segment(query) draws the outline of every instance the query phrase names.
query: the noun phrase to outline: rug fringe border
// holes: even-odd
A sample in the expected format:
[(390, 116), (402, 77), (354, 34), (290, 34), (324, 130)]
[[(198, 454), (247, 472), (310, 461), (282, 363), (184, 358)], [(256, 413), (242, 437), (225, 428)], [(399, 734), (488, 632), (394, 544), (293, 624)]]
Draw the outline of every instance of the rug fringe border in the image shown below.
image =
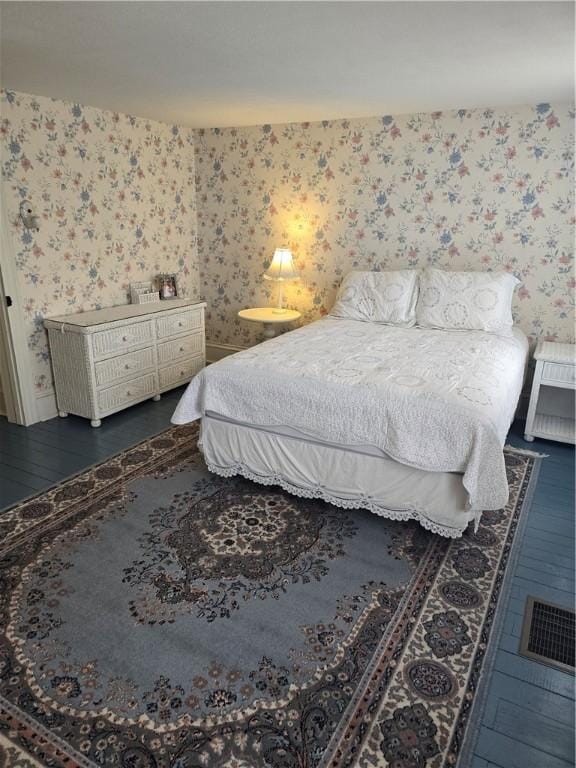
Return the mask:
[(533, 451), (527, 449), (519, 448), (509, 444), (504, 445), (504, 450), (509, 453), (540, 459), (545, 458), (549, 458), (549, 454)]

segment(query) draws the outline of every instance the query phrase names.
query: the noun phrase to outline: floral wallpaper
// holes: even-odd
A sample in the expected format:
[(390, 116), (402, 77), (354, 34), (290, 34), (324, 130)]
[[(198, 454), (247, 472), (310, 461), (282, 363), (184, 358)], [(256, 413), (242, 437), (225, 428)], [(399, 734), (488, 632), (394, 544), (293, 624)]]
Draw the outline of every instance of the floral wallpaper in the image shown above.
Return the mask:
[[(14, 245), (37, 394), (52, 391), (49, 356), (42, 318), (128, 302), (128, 284), (164, 272), (177, 272), (182, 295), (207, 299), (207, 341), (245, 346), (260, 338), (260, 326), (238, 320), (238, 309), (276, 303), (276, 285), (261, 279), (276, 246), (291, 247), (302, 279), (285, 287), (287, 305), (301, 311), (305, 323), (329, 312), (342, 277), (351, 269), (419, 268), (428, 264), (455, 269), (509, 270), (523, 282), (514, 300), (514, 318), (530, 337), (569, 341), (574, 339), (574, 109), (569, 105), (542, 104), (503, 110), (483, 109), (240, 128), (193, 130), (47, 98), (8, 91), (1, 93), (0, 143), (3, 191)], [(25, 230), (17, 214), (22, 200), (30, 200), (39, 220), (39, 231)]]
[(433, 265), (447, 268), (512, 271), (522, 282), (514, 301), (515, 320), (533, 340), (538, 337), (568, 341), (574, 338), (573, 162), (574, 114), (572, 106), (543, 104), (516, 108), (466, 110), (374, 118), (196, 131), (196, 154), (199, 254), (202, 266), (203, 292), (208, 302), (208, 339), (243, 346), (255, 340), (262, 329), (237, 319), (238, 309), (275, 303), (274, 285), (261, 278), (276, 246), (291, 246), (302, 278), (286, 287), (287, 305), (302, 312), (306, 322), (329, 312), (341, 277), (351, 269), (379, 270)]
[[(161, 272), (177, 272), (182, 295), (197, 297), (199, 290), (199, 273), (196, 246), (196, 215), (194, 174), (193, 131), (71, 103), (7, 91), (2, 93), (0, 121), (3, 193), (14, 244), (36, 389), (40, 395), (52, 389), (47, 340), (42, 323), (44, 317), (127, 303), (130, 281), (149, 279)], [(17, 214), (22, 200), (29, 200), (39, 218), (39, 231), (25, 229)]]

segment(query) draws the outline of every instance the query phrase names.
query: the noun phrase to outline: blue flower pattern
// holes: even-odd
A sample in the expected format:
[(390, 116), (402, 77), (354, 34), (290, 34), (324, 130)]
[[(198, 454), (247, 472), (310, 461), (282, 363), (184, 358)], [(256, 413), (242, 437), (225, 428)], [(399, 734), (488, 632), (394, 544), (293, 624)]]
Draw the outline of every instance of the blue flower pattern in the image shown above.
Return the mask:
[[(43, 317), (127, 303), (130, 282), (149, 279), (161, 272), (177, 272), (182, 295), (199, 296), (200, 285), (196, 243), (196, 210), (194, 176), (194, 136), (192, 130), (51, 99), (4, 90), (1, 103), (2, 177), (5, 185), (8, 219), (13, 240), (36, 390), (40, 395), (52, 388), (49, 355)], [(17, 218), (21, 200), (30, 199), (40, 219), (40, 232), (25, 230)]]
[[(291, 246), (303, 279), (285, 287), (288, 303), (310, 321), (328, 313), (343, 275), (351, 269), (421, 268), (429, 264), (454, 269), (508, 270), (521, 279), (514, 306), (515, 319), (531, 338), (572, 341), (574, 301), (574, 109), (569, 105), (541, 104), (509, 110), (483, 109), (295, 124), (192, 130), (51, 99), (4, 90), (1, 105), (2, 173), (24, 307), (36, 389), (41, 393), (52, 389), (44, 317), (127, 302), (129, 283), (163, 272), (177, 272), (183, 294), (208, 299), (207, 336), (213, 342), (247, 345), (257, 339), (258, 329), (237, 319), (237, 309), (274, 303), (274, 285), (260, 278), (276, 245)], [(40, 232), (25, 230), (18, 221), (19, 204), (30, 198), (40, 218)]]

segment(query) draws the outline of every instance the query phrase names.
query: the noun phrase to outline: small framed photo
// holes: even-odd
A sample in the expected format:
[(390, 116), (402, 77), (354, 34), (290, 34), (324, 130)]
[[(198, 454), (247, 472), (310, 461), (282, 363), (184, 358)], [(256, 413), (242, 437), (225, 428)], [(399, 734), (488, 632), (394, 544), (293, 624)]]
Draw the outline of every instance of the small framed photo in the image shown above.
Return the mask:
[(173, 299), (178, 297), (178, 293), (177, 278), (176, 274), (162, 274), (158, 276), (158, 282), (161, 300)]

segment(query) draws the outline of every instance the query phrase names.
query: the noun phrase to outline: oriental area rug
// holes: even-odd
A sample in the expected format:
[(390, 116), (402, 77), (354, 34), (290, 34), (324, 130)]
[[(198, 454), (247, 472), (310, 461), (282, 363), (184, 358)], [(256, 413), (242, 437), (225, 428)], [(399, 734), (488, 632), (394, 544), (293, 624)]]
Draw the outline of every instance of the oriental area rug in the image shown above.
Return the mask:
[(430, 768), (458, 765), (475, 701), (515, 536), (539, 462), (534, 457), (506, 452), (511, 501), (504, 509), (484, 514), (477, 533), (471, 528), (461, 539), (449, 540), (423, 530), (417, 523), (391, 522), (364, 511), (347, 511), (237, 478), (225, 479), (209, 474), (197, 449), (197, 425), (172, 428), (0, 514), (0, 764), (8, 766), (155, 768), (330, 768), (359, 767)]

